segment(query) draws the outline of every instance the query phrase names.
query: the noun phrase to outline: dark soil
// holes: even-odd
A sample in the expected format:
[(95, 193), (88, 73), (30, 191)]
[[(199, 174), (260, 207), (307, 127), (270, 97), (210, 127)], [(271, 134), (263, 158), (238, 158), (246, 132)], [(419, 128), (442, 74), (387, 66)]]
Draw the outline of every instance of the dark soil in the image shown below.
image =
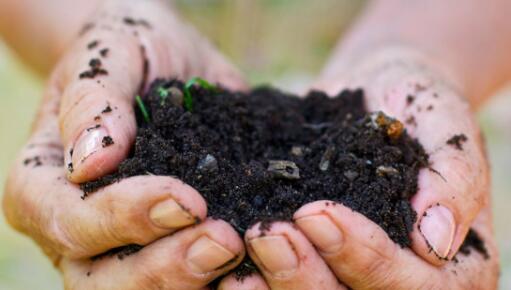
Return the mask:
[[(192, 87), (193, 107), (189, 112), (183, 106), (184, 84), (176, 80), (168, 81), (158, 80), (152, 84), (149, 93), (142, 98), (150, 117), (148, 123), (137, 109), (138, 132), (135, 145), (130, 155), (119, 167), (118, 171), (99, 180), (82, 184), (85, 196), (104, 186), (131, 176), (150, 174), (175, 176), (197, 189), (208, 202), (208, 216), (229, 221), (240, 234), (257, 221), (290, 220), (294, 212), (305, 203), (323, 199), (341, 203), (363, 214), (382, 227), (393, 241), (404, 247), (411, 245), (409, 234), (417, 217), (408, 200), (417, 192), (417, 177), (420, 169), (428, 166), (428, 156), (417, 141), (409, 137), (401, 123), (380, 113), (369, 114), (365, 111), (362, 90), (343, 91), (333, 99), (321, 92), (311, 92), (304, 99), (269, 88), (256, 89), (248, 94), (234, 93), (225, 90), (209, 91), (198, 86)], [(251, 260), (247, 258), (235, 271), (242, 276), (255, 270)]]

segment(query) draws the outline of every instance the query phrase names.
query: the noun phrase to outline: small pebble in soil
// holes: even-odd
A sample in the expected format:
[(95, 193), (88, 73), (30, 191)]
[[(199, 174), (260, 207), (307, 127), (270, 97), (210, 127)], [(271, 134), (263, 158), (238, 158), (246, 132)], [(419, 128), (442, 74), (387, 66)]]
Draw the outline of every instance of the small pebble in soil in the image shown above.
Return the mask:
[(292, 180), (300, 178), (299, 169), (295, 163), (291, 161), (281, 160), (269, 160), (269, 164), (267, 169), (274, 177), (279, 178)]
[(322, 156), (321, 160), (319, 164), (319, 168), (321, 171), (325, 171), (328, 170), (330, 164), (330, 160), (331, 160), (335, 152), (335, 147), (333, 146), (331, 146), (327, 148)]
[(343, 175), (350, 181), (352, 181), (356, 179), (359, 175), (357, 172), (350, 170), (348, 170), (343, 173)]
[(198, 170), (202, 172), (214, 172), (218, 170), (218, 162), (216, 158), (212, 155), (211, 154), (207, 154), (205, 157), (198, 162), (197, 169)]
[(299, 157), (303, 156), (304, 152), (304, 148), (301, 146), (293, 146), (291, 149), (291, 154), (295, 156)]
[(399, 171), (396, 169), (390, 166), (385, 166), (381, 165), (383, 166), (378, 166), (376, 170), (377, 175), (380, 176), (395, 175), (399, 175)]
[(182, 91), (177, 88), (173, 87), (172, 87), (168, 89), (169, 96), (169, 100), (172, 105), (177, 106), (182, 106), (183, 104), (183, 95)]

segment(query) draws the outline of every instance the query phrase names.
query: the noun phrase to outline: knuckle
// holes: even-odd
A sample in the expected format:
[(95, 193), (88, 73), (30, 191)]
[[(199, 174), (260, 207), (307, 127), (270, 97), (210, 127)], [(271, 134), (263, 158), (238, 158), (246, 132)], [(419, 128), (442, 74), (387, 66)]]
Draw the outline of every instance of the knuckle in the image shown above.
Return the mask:
[(42, 239), (47, 240), (51, 248), (58, 253), (65, 257), (83, 257), (86, 253), (78, 241), (73, 241), (67, 233), (59, 219), (54, 218), (50, 218), (49, 222), (45, 223), (42, 229)]
[[(363, 261), (360, 266), (360, 270), (365, 273), (366, 281), (364, 287), (368, 289), (401, 289), (396, 286), (403, 285), (405, 279), (411, 279), (414, 277), (407, 277), (405, 272), (401, 271), (399, 266), (395, 265), (395, 261), (399, 260), (397, 256), (398, 251), (389, 251), (388, 253), (384, 254), (376, 250), (368, 252), (365, 258), (359, 260)], [(389, 249), (388, 245), (380, 249)]]
[(105, 204), (101, 210), (105, 220), (102, 224), (103, 230), (107, 236), (111, 236), (116, 240), (127, 243), (146, 244), (152, 240), (153, 236), (153, 228), (148, 219), (147, 212), (139, 201), (131, 195), (128, 194), (123, 196), (124, 200), (116, 200), (112, 198), (106, 199)]

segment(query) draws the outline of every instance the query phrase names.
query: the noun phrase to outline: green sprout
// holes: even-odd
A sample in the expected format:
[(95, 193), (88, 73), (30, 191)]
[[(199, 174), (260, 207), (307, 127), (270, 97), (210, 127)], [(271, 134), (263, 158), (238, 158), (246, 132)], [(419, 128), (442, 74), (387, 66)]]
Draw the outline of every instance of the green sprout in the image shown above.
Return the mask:
[(135, 98), (136, 101), (143, 116), (145, 121), (148, 123), (150, 122), (150, 119), (148, 111), (147, 111), (145, 106), (140, 96), (138, 94)]
[(205, 80), (198, 77), (194, 77), (192, 78), (186, 82), (184, 90), (184, 106), (187, 111), (191, 112), (193, 108), (193, 99), (190, 90), (192, 86), (196, 85), (196, 84), (205, 89), (211, 91), (215, 92), (219, 89), (216, 86), (211, 84)]
[(160, 97), (160, 104), (162, 107), (165, 103), (165, 99), (166, 100), (169, 94), (169, 91), (163, 87), (158, 87), (157, 90)]

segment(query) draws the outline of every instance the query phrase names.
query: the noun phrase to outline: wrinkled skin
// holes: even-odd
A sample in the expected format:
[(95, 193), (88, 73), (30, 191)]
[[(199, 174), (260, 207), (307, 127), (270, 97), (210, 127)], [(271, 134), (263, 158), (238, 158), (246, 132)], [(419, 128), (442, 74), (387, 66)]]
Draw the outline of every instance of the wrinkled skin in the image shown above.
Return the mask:
[[(262, 270), (240, 282), (230, 275), (222, 280), (220, 289), (416, 289), (491, 289), (497, 286), (498, 260), (489, 205), (489, 173), (480, 132), (464, 99), (426, 59), (391, 50), (368, 56), (348, 73), (341, 75), (332, 74), (321, 77), (315, 87), (333, 93), (345, 87), (361, 87), (366, 91), (368, 110), (381, 110), (402, 120), (415, 116), (416, 123), (405, 124), (409, 133), (420, 141), (431, 157), (433, 171), (425, 169), (419, 175), (420, 190), (411, 202), (420, 217), (412, 234), (413, 249), (403, 249), (391, 241), (382, 229), (363, 216), (341, 205), (327, 206), (321, 201), (305, 205), (295, 215), (295, 226), (288, 223), (275, 223), (263, 238), (255, 225), (242, 240), (227, 222), (207, 219), (207, 204), (196, 190), (171, 177), (139, 176), (108, 186), (83, 201), (77, 183), (95, 179), (114, 170), (130, 149), (136, 132), (133, 108), (134, 96), (155, 77), (176, 77), (187, 79), (197, 75), (232, 89), (246, 89), (245, 80), (213, 47), (182, 22), (165, 6), (158, 2), (125, 1), (130, 5), (105, 2), (99, 18), (90, 21), (96, 25), (78, 38), (56, 67), (47, 85), (43, 102), (31, 136), (12, 169), (7, 183), (3, 205), (7, 219), (12, 226), (33, 238), (61, 271), (66, 289), (167, 289), (180, 290), (207, 289), (208, 283), (236, 266), (247, 252)], [(453, 224), (430, 250), (424, 235), (425, 229), (419, 229), (424, 212), (438, 204), (448, 210)], [(471, 225), (482, 236), (491, 257), (486, 260), (478, 253), (457, 256), (458, 264), (447, 260), (454, 256)], [(147, 245), (142, 250), (121, 260), (114, 256), (93, 260), (89, 259), (107, 250), (129, 244)], [(89, 68), (89, 59), (98, 57), (102, 48), (109, 49), (106, 57), (100, 58), (108, 74), (82, 79), (77, 76)], [(446, 140), (462, 132), (467, 138), (462, 151), (446, 144)], [(124, 16), (146, 20), (149, 25), (125, 24)], [(102, 144), (104, 136), (110, 136), (114, 144), (107, 146)], [(417, 96), (411, 105), (407, 100), (409, 93)], [(339, 234), (327, 239), (324, 232)], [(97, 39), (97, 47), (87, 48)], [(86, 130), (99, 124), (100, 129)], [(103, 112), (110, 105), (112, 112)]]

